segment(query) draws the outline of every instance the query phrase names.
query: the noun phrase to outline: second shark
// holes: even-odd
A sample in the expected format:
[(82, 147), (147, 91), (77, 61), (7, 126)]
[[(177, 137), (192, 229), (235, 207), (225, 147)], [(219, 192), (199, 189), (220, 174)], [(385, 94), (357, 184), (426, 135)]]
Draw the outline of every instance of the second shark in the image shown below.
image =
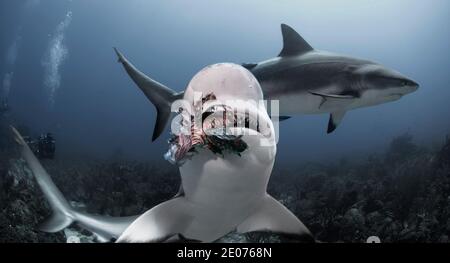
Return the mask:
[[(257, 79), (261, 85), (265, 100), (279, 100), (279, 112), (281, 120), (287, 119), (294, 115), (329, 113), (330, 117), (328, 124), (327, 133), (333, 132), (342, 120), (346, 112), (353, 109), (381, 104), (397, 100), (403, 96), (418, 90), (419, 84), (397, 72), (372, 61), (316, 50), (309, 44), (293, 29), (287, 25), (281, 24), (284, 47), (277, 57), (259, 63), (243, 64)], [(152, 138), (153, 142), (162, 134), (171, 114), (171, 103), (183, 97), (183, 93), (178, 93), (145, 75), (126, 59), (119, 51), (115, 49), (119, 59), (132, 79), (157, 109), (157, 118)]]

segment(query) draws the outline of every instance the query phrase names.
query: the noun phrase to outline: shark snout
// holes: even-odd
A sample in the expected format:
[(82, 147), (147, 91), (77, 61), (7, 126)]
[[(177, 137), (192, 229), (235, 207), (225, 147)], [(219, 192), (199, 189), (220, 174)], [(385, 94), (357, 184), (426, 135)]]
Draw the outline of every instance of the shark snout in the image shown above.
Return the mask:
[(410, 80), (412, 86), (413, 86), (417, 89), (420, 87), (420, 86), (421, 85), (416, 82), (412, 80)]
[(404, 79), (402, 83), (403, 86), (405, 90), (405, 93), (411, 93), (416, 91), (421, 86), (418, 83), (413, 80), (409, 79)]

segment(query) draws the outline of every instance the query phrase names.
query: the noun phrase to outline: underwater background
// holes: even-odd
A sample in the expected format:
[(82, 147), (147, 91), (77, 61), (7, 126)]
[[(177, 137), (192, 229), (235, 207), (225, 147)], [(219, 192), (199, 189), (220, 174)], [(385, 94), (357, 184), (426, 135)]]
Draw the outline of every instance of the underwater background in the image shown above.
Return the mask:
[(26, 134), (35, 137), (42, 133), (53, 132), (57, 147), (56, 159), (42, 162), (68, 199), (80, 202), (88, 211), (117, 216), (142, 212), (171, 197), (178, 189), (179, 180), (177, 170), (162, 158), (167, 149), (168, 129), (157, 142), (151, 143), (156, 111), (125, 73), (112, 48), (117, 47), (139, 68), (154, 79), (178, 91), (182, 91), (194, 74), (207, 65), (220, 62), (249, 63), (259, 62), (278, 55), (282, 46), (280, 24), (285, 23), (294, 28), (315, 48), (372, 60), (399, 71), (420, 84), (419, 90), (395, 102), (348, 112), (334, 134), (326, 135), (327, 115), (297, 116), (281, 124), (277, 158), (269, 190), (275, 197), (281, 199), (311, 230), (319, 240), (330, 241), (364, 242), (368, 236), (377, 235), (384, 241), (408, 241), (447, 242), (450, 234), (450, 144), (446, 137), (450, 132), (450, 73), (450, 28), (450, 2), (446, 0), (422, 1), (418, 0), (276, 1), (227, 1), (67, 0), (5, 0), (0, 2), (0, 102), (7, 101), (10, 109), (0, 115), (0, 242), (65, 242), (64, 234), (51, 235), (38, 232), (35, 227), (49, 212), (25, 165), (19, 159), (7, 126), (13, 124)]

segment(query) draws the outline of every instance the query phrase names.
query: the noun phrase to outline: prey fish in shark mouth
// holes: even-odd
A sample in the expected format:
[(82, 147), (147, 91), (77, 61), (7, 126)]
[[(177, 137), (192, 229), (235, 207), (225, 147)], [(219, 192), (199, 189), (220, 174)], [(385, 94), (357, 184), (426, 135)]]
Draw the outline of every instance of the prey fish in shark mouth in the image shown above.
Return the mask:
[[(176, 132), (171, 136), (169, 150), (165, 155), (166, 160), (174, 164), (182, 165), (186, 159), (188, 159), (198, 152), (198, 149), (208, 149), (215, 154), (218, 154), (222, 156), (226, 153), (237, 154), (239, 157), (248, 147), (242, 137), (245, 128), (260, 133), (266, 131), (271, 126), (258, 117), (258, 110), (250, 104), (246, 104), (241, 101), (222, 102), (218, 101), (213, 93), (209, 93), (193, 105), (193, 110), (187, 110), (179, 109), (179, 114), (180, 118), (175, 118), (176, 122), (179, 126), (176, 130), (181, 132)], [(239, 135), (231, 131), (230, 128), (241, 128)], [(265, 134), (267, 137), (271, 134)]]
[[(188, 158), (180, 154), (178, 161), (185, 159), (183, 164), (179, 167), (182, 191), (175, 197), (154, 207), (141, 215), (126, 217), (113, 217), (93, 215), (78, 211), (72, 207), (53, 182), (50, 176), (30, 149), (18, 131), (12, 128), (16, 140), (26, 161), (53, 212), (52, 216), (42, 224), (41, 230), (48, 232), (58, 232), (74, 223), (96, 235), (99, 241), (136, 242), (161, 242), (190, 241), (213, 242), (233, 231), (240, 233), (262, 231), (297, 236), (300, 240), (314, 241), (311, 234), (301, 221), (285, 207), (267, 193), (267, 187), (275, 160), (276, 148), (274, 127), (264, 107), (255, 107), (251, 101), (261, 101), (263, 97), (259, 83), (247, 69), (235, 64), (224, 63), (209, 66), (196, 74), (189, 84), (182, 98), (194, 106), (194, 93), (211, 94), (206, 102), (205, 110), (200, 111), (194, 107), (192, 112), (187, 109), (188, 116), (204, 115), (210, 109), (248, 109), (245, 114), (235, 114), (245, 121), (241, 123), (234, 118), (222, 118), (224, 113), (215, 110), (204, 119), (202, 129), (192, 134), (191, 125), (187, 125), (191, 142), (187, 144), (186, 149), (191, 149), (195, 144), (197, 152)], [(209, 141), (208, 137), (219, 138), (232, 135), (225, 144), (237, 142), (243, 144), (236, 148), (230, 147), (226, 152), (220, 143)], [(231, 125), (226, 125), (227, 134), (216, 133), (212, 120), (221, 120)], [(224, 151), (218, 155), (214, 147)], [(237, 98), (241, 99), (238, 103), (231, 100)]]
[[(165, 159), (174, 164), (182, 165), (186, 159), (190, 158), (194, 154), (198, 153), (197, 149), (202, 148), (208, 149), (217, 154), (223, 154), (226, 152), (234, 153), (239, 155), (248, 148), (247, 144), (242, 140), (242, 136), (231, 135), (227, 135), (224, 130), (227, 125), (237, 126), (237, 117), (234, 113), (234, 109), (230, 108), (225, 105), (216, 105), (203, 112), (202, 108), (205, 102), (216, 100), (215, 94), (211, 93), (206, 95), (203, 99), (194, 105), (196, 117), (183, 110), (179, 113), (182, 115), (179, 125), (188, 127), (180, 127), (187, 129), (186, 133), (173, 134), (169, 142), (170, 143), (169, 150), (165, 155)], [(201, 119), (202, 123), (198, 126), (194, 120)], [(214, 115), (220, 115), (215, 118), (210, 118)], [(221, 130), (221, 132), (211, 133), (214, 131)], [(230, 112), (234, 116), (228, 116)], [(216, 114), (221, 111), (223, 114)]]

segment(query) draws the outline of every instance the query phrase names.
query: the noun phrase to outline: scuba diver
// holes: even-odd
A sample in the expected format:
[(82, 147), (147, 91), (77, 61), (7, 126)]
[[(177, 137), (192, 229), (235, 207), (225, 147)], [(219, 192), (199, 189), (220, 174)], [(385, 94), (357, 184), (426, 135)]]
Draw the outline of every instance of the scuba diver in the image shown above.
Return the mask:
[(41, 134), (37, 143), (37, 154), (40, 159), (54, 159), (55, 155), (55, 149), (56, 151), (55, 145), (56, 143), (54, 138), (52, 134), (51, 133)]
[(29, 136), (23, 136), (24, 141), (27, 143), (33, 153), (40, 159), (54, 159), (55, 155), (56, 147), (55, 148), (56, 142), (51, 133), (45, 133), (47, 134), (42, 134), (38, 139), (34, 139)]
[(25, 136), (23, 137), (24, 141), (28, 144), (32, 152), (40, 159), (54, 159), (56, 147), (55, 148), (56, 143), (54, 138), (52, 134), (50, 133), (45, 133), (47, 134), (43, 134), (37, 139), (33, 139), (33, 138), (29, 136)]

